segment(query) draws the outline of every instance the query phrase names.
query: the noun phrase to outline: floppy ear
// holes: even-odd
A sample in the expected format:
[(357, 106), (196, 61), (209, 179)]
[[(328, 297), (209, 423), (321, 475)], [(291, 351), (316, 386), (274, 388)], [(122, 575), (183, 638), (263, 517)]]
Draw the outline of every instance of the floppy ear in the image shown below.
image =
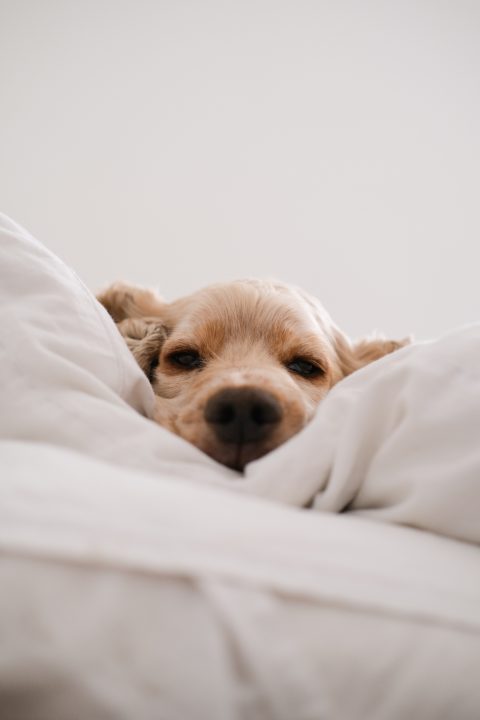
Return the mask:
[(380, 336), (375, 338), (365, 338), (355, 343), (352, 348), (356, 362), (363, 366), (370, 363), (411, 343), (411, 339), (407, 337), (400, 340), (395, 340), (385, 339)]
[(337, 331), (335, 334), (336, 350), (342, 372), (344, 376), (348, 375), (366, 365), (411, 343), (411, 338), (408, 337), (400, 340), (393, 340), (387, 339), (381, 336), (374, 336), (369, 338), (365, 338), (353, 343), (352, 344), (344, 334)]
[(159, 355), (162, 346), (167, 337), (167, 332), (165, 328), (162, 324), (141, 319), (134, 319), (128, 318), (116, 324), (119, 330), (125, 339), (126, 343), (140, 367), (146, 375), (148, 379), (152, 382), (154, 378), (154, 373), (159, 361)]
[(97, 299), (107, 310), (116, 323), (128, 318), (157, 317), (162, 317), (166, 304), (153, 290), (131, 285), (121, 282), (116, 282), (97, 295)]
[(157, 294), (150, 290), (117, 282), (99, 294), (97, 298), (104, 306), (112, 317), (139, 365), (150, 381), (154, 380), (154, 372), (158, 362), (161, 348), (167, 336), (167, 330), (162, 320), (166, 305)]

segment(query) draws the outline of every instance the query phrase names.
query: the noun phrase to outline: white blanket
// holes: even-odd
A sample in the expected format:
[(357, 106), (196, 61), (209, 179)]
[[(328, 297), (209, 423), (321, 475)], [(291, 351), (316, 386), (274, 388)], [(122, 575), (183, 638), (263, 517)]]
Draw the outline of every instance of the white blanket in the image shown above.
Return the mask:
[[(407, 348), (374, 364), (341, 383), (321, 405), (314, 421), (297, 437), (237, 475), (150, 421), (153, 393), (104, 310), (68, 268), (17, 225), (3, 217), (0, 236), (0, 715), (11, 720), (144, 719), (164, 717), (170, 720), (337, 720), (425, 718), (475, 720), (480, 716), (480, 585), (479, 528), (480, 327), (464, 328), (440, 340)], [(298, 510), (305, 505), (330, 514)]]

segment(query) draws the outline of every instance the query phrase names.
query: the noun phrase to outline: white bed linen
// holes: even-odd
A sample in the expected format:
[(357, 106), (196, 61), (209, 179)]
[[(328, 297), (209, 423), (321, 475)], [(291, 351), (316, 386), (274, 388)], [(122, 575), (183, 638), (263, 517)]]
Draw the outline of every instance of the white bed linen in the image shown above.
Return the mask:
[(425, 533), (342, 515), (316, 515), (262, 501), (120, 468), (57, 448), (9, 442), (2, 451), (11, 471), (3, 482), (0, 506), (0, 588), (0, 706), (9, 720), (51, 720), (156, 718), (204, 720), (255, 719), (297, 720), (422, 717), (475, 720), (480, 704), (478, 669), (480, 658), (480, 561), (475, 547)]
[[(155, 399), (107, 315), (69, 269), (18, 226), (3, 217), (0, 238), (0, 403), (0, 716), (13, 720), (67, 720), (107, 718), (345, 720), (416, 717), (476, 720), (480, 715), (480, 561), (478, 543), (478, 365), (479, 329), (472, 326), (437, 342), (407, 349), (374, 365), (338, 386), (306, 430), (273, 454), (249, 466), (244, 480), (148, 420)], [(288, 506), (308, 503), (333, 513), (346, 506), (371, 518), (311, 512)], [(426, 528), (433, 533), (392, 525), (391, 521)]]

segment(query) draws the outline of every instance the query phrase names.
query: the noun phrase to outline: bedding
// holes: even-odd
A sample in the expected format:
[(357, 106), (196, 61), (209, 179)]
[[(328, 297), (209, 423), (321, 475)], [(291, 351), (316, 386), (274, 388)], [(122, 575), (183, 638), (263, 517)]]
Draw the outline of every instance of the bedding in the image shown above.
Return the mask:
[(19, 226), (3, 216), (0, 223), (0, 469), (0, 716), (13, 720), (124, 718), (343, 720), (366, 718), (478, 718), (480, 714), (480, 555), (480, 443), (480, 325), (471, 325), (433, 342), (415, 344), (369, 366), (339, 384), (322, 403), (312, 424), (282, 447), (249, 466), (241, 477), (151, 421), (154, 395), (107, 314), (69, 268)]

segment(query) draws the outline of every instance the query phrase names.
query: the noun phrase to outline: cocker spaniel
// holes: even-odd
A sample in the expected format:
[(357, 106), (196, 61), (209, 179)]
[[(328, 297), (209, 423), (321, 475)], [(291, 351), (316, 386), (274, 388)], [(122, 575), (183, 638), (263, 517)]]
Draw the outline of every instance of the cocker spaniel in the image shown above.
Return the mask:
[(281, 283), (258, 280), (244, 280), (212, 286), (170, 303), (165, 302), (152, 291), (119, 283), (114, 284), (97, 297), (112, 317), (137, 361), (151, 383), (156, 397), (155, 421), (192, 443), (217, 461), (241, 472), (247, 463), (264, 455), (300, 431), (312, 417), (318, 404), (338, 381), (363, 366), (407, 344), (408, 340), (394, 341), (376, 337), (353, 343), (336, 327), (319, 301), (299, 289)]

